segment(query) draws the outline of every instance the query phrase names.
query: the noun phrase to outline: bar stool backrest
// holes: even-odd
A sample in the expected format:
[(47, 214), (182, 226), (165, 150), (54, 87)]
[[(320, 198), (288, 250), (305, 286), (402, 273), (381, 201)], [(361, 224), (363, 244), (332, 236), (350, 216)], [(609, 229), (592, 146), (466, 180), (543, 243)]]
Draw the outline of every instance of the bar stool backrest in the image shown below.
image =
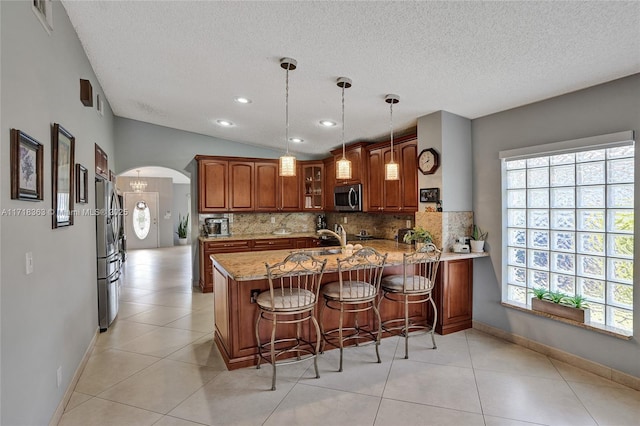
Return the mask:
[[(372, 248), (368, 247), (364, 247), (354, 253), (349, 257), (342, 259), (338, 259), (338, 271), (340, 286), (340, 301), (347, 299), (351, 300), (356, 299), (369, 299), (377, 295), (382, 277), (383, 270), (386, 262), (387, 254), (382, 255)], [(371, 284), (368, 286), (362, 285), (362, 283)]]
[(272, 265), (266, 264), (272, 310), (296, 310), (302, 308), (306, 311), (317, 303), (320, 285), (326, 264), (327, 258), (321, 261), (304, 252), (294, 252), (286, 257), (283, 261)]
[(403, 293), (427, 293), (431, 291), (435, 285), (437, 273), (442, 252), (433, 243), (427, 243), (421, 249), (414, 252), (403, 255)]

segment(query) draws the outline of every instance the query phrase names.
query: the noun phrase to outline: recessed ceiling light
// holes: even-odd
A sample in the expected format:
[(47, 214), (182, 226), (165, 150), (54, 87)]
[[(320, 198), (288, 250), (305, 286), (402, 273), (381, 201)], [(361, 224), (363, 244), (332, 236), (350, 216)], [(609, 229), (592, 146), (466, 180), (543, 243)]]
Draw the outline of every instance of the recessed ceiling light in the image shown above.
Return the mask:
[(234, 100), (239, 103), (243, 104), (247, 104), (252, 103), (252, 100), (248, 98), (244, 97), (235, 97)]
[(230, 121), (221, 119), (217, 119), (219, 120), (216, 120), (216, 123), (221, 126), (225, 127), (229, 127), (234, 125), (234, 123)]
[(321, 120), (320, 123), (322, 126), (327, 127), (332, 127), (336, 126), (336, 122), (334, 122), (330, 120)]
[(293, 137), (289, 138), (290, 141), (296, 143), (302, 143), (304, 140), (302, 138), (296, 137)]

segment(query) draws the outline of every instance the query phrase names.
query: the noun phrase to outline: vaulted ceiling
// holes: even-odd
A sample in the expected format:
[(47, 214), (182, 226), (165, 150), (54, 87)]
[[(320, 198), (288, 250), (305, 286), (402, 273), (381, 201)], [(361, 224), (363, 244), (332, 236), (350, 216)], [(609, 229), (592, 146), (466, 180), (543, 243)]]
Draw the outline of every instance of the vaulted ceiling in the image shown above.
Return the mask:
[[(389, 134), (389, 108), (383, 99), (388, 92), (400, 95), (400, 103), (394, 107), (394, 127), (399, 130), (414, 126), (418, 117), (440, 110), (475, 118), (640, 72), (640, 2), (410, 2), (366, 2), (303, 1), (297, 2), (199, 1), (62, 1), (115, 115), (244, 143), (284, 149), (285, 142), (285, 72), (278, 63), (282, 56), (297, 59), (299, 68), (290, 72), (290, 135), (302, 138), (305, 142), (290, 145), (292, 151), (313, 155), (327, 152), (341, 143), (340, 91), (335, 80), (342, 75), (353, 79), (353, 87), (346, 90), (345, 140), (377, 139)], [(318, 123), (326, 118), (339, 124), (327, 129)], [(248, 105), (233, 100), (240, 95), (252, 100)], [(221, 127), (216, 120), (230, 120), (234, 126)]]

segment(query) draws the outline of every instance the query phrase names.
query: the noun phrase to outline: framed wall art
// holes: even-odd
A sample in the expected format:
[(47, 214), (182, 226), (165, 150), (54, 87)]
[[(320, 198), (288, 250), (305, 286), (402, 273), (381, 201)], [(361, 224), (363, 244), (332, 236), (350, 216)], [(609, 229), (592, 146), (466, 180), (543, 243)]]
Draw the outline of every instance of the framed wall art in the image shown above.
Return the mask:
[(37, 201), (43, 200), (43, 145), (33, 138), (17, 129), (11, 129), (11, 144), (10, 148), (11, 170), (11, 198), (20, 200)]
[(80, 204), (86, 204), (88, 201), (88, 172), (85, 167), (78, 163), (76, 166), (75, 174), (76, 186), (76, 202)]
[(421, 188), (420, 191), (420, 202), (433, 202), (437, 203), (440, 199), (439, 188)]
[(74, 158), (75, 138), (58, 123), (54, 123), (52, 130), (52, 204), (53, 210), (52, 227), (55, 228), (73, 225), (74, 189)]

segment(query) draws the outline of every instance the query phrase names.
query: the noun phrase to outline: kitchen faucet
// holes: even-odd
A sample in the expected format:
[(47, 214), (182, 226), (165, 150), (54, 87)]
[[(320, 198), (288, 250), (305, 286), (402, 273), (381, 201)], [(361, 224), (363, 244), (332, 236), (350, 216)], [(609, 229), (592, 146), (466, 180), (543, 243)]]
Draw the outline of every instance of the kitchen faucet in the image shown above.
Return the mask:
[(343, 248), (346, 246), (347, 240), (346, 233), (344, 229), (341, 225), (338, 225), (340, 234), (337, 233), (333, 231), (326, 229), (322, 229), (317, 231), (318, 235), (328, 234), (336, 237), (340, 242), (341, 247)]

